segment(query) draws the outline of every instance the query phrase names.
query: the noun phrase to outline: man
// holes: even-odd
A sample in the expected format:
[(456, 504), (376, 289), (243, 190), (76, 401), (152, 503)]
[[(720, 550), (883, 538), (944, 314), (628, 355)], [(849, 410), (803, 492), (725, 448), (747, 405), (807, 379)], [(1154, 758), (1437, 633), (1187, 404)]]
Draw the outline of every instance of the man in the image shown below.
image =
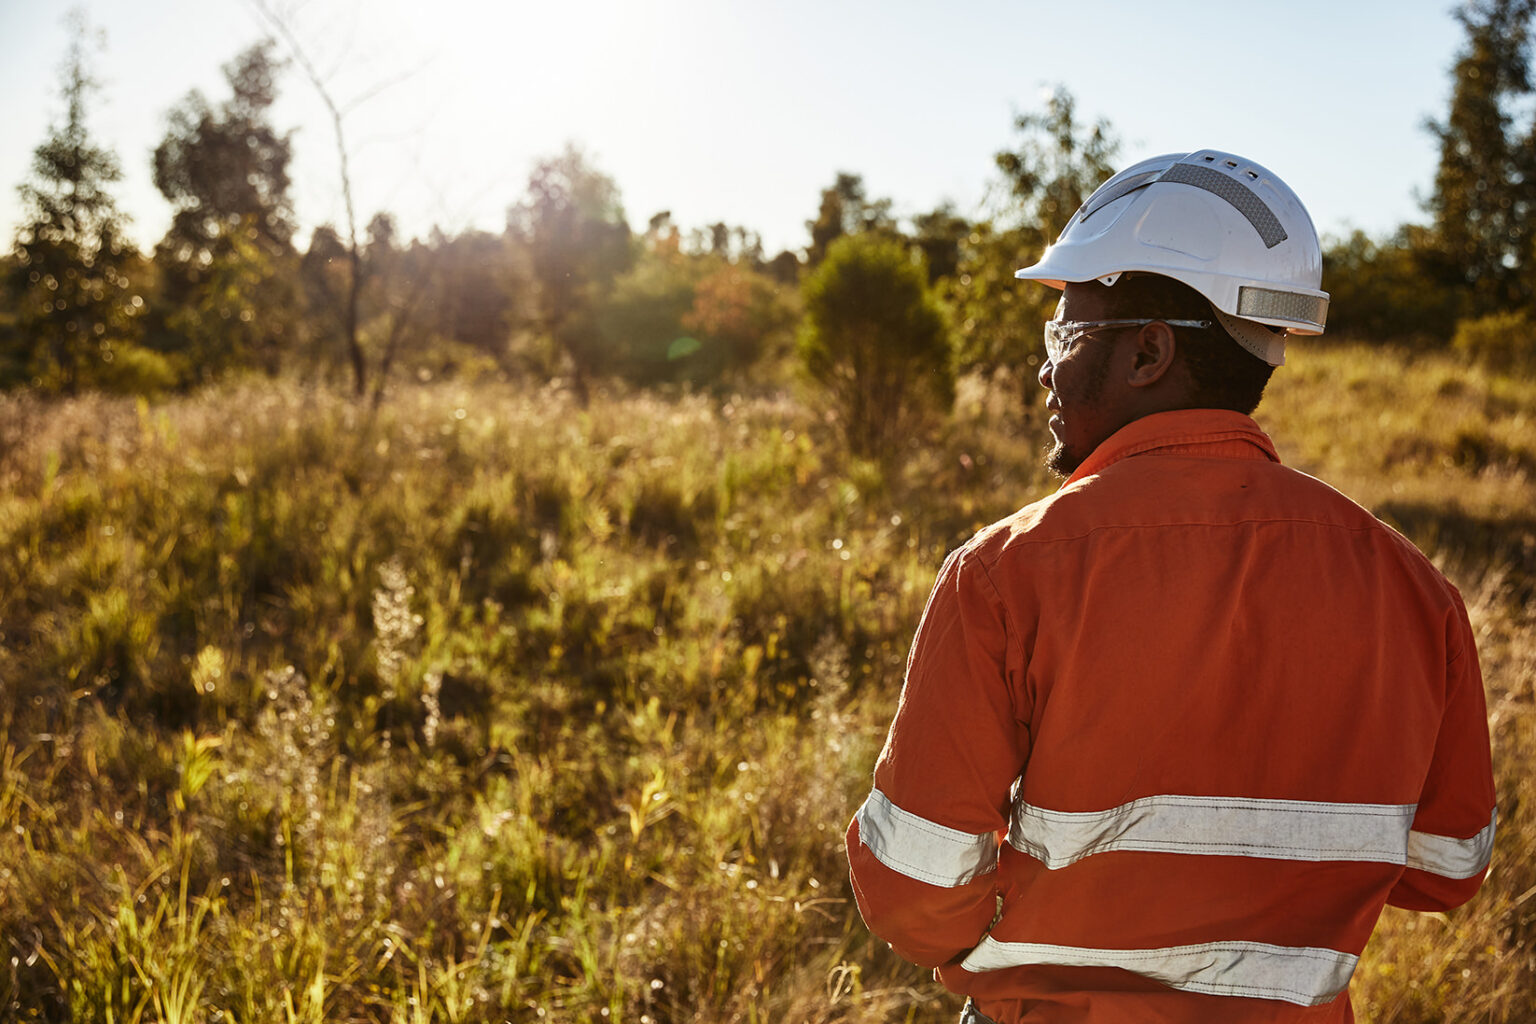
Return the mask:
[(1347, 984), (1383, 905), (1442, 911), (1470, 899), (1487, 871), (1495, 816), (1484, 694), (1471, 630), (1459, 594), (1411, 544), (1336, 491), (1280, 464), (1270, 440), (1250, 417), (1290, 334), (1321, 334), (1327, 308), (1316, 231), (1297, 197), (1272, 173), (1238, 156), (1205, 151), (1150, 159), (1115, 176), (1091, 196), (1039, 263), (1017, 274), (1063, 290), (1039, 379), (1049, 393), (1052, 469), (1068, 478), (1059, 491), (980, 532), (944, 564), (914, 641), (900, 703), (867, 800), (849, 826), (847, 843), (857, 901), (870, 929), (969, 999), (962, 1019), (1003, 1023), (1352, 1021)]

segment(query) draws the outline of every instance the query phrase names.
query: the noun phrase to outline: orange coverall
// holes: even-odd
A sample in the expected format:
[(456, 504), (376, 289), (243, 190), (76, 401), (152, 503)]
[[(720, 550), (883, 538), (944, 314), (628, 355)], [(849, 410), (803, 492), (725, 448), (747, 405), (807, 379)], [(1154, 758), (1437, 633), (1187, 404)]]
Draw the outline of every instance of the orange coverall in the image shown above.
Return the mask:
[(1281, 465), (1269, 439), (1251, 418), (1231, 411), (1187, 410), (1142, 417), (1108, 438), (1055, 494), (984, 530), (946, 560), (917, 631), (898, 708), (867, 799), (848, 828), (847, 846), (858, 905), (871, 930), (1001, 1023), (1351, 1021), (1348, 981), (1384, 904), (1443, 911), (1470, 899), (1487, 871), (1496, 817), (1484, 694), (1471, 630), (1460, 595), (1413, 545), (1334, 489)]

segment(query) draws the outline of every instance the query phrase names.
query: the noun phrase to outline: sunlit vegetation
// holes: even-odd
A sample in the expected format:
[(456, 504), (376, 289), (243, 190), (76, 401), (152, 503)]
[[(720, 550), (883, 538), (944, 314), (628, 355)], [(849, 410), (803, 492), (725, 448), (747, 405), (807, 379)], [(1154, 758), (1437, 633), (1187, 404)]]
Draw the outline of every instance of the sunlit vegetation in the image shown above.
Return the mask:
[(1520, 1022), (1536, 1016), (1536, 832), (1530, 767), (1536, 759), (1536, 474), (1536, 382), (1481, 371), (1457, 360), (1375, 345), (1309, 351), (1300, 344), (1289, 346), (1290, 364), (1277, 373), (1258, 417), (1275, 435), (1284, 459), (1338, 486), (1404, 532), (1437, 561), (1464, 593), (1478, 638), (1493, 737), (1501, 825), (1488, 881), (1472, 903), (1449, 914), (1417, 914), (1388, 908), (1356, 975), (1353, 991), (1357, 1015), (1370, 1022)]
[[(128, 245), (111, 195), (120, 167), (88, 134), (92, 85), (83, 26), (64, 69), (65, 120), (40, 144), (0, 303), (0, 1020), (160, 1022), (872, 1022), (953, 1020), (955, 1000), (868, 935), (852, 905), (841, 842), (889, 723), (911, 636), (942, 557), (977, 529), (1052, 489), (1039, 461), (1047, 436), (1032, 380), (1050, 294), (1011, 277), (1119, 161), (1108, 124), (1082, 125), (1065, 89), (1015, 120), (1016, 137), (995, 156), (997, 205), (973, 223), (947, 205), (903, 219), (847, 171), (807, 204), (809, 245), (769, 257), (747, 227), (678, 227), (664, 211), (633, 231), (615, 183), (573, 146), (535, 165), (502, 230), (403, 239), (389, 213), (300, 233), (288, 194), (292, 136), (269, 122), (284, 67), (274, 43), (253, 45), (227, 67), (228, 99), (190, 95), (170, 113), (153, 169), (176, 219), (151, 254)], [(1434, 224), (1328, 243), (1325, 283), (1336, 299), (1329, 339), (1294, 344), (1258, 414), (1287, 461), (1340, 487), (1429, 551), (1468, 598), (1488, 687), (1502, 820), (1489, 882), (1471, 905), (1443, 916), (1387, 913), (1354, 980), (1358, 1016), (1380, 1024), (1536, 1020), (1536, 482), (1536, 342), (1530, 289), (1536, 193), (1509, 110), (1526, 109), (1528, 2), (1469, 3), (1430, 211)]]
[[(1038, 406), (966, 379), (953, 422), (888, 466), (849, 457), (826, 419), (793, 395), (676, 399), (597, 393), (584, 410), (564, 391), (440, 383), (403, 390), (374, 411), (344, 394), (290, 383), (225, 385), (154, 405), (112, 397), (0, 401), (0, 937), (0, 1005), (18, 1019), (135, 1020), (950, 1020), (953, 1003), (868, 936), (851, 905), (840, 834), (864, 792), (901, 677), (908, 640), (942, 555), (980, 525), (1046, 492)], [(1293, 463), (1348, 487), (1427, 546), (1465, 590), (1479, 633), (1498, 750), (1503, 828), (1489, 885), (1469, 907), (1446, 916), (1389, 915), (1358, 975), (1356, 1001), (1364, 1020), (1526, 1020), (1533, 1011), (1531, 760), (1536, 755), (1531, 534), (1536, 386), (1393, 350), (1295, 346), (1261, 416)]]
[(335, 392), (261, 384), (208, 391), (157, 406), (96, 396), (50, 405), (14, 398), (0, 407), (0, 551), (3, 807), (0, 930), (12, 969), (0, 972), (7, 1004), (44, 1019), (161, 1019), (167, 998), (243, 1020), (486, 1019), (490, 1016), (680, 1020), (748, 1012), (803, 1019), (903, 1003), (918, 980), (874, 949), (847, 900), (840, 830), (863, 787), (933, 569), (949, 546), (1042, 481), (1002, 418), (984, 434), (911, 449), (899, 475), (841, 456), (820, 416), (786, 397), (728, 400), (595, 397), (584, 411), (564, 394), (449, 385), (411, 389), (371, 415)]

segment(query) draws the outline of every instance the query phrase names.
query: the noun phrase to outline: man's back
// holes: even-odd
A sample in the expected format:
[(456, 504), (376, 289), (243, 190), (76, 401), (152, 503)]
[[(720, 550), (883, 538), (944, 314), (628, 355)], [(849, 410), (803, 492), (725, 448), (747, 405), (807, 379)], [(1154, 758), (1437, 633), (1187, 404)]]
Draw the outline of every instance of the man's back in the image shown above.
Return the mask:
[[(1338, 493), (1277, 463), (1265, 436), (1242, 414), (1193, 410), (1141, 418), (1100, 446), (1061, 492), (984, 531), (947, 563), (914, 644), (904, 697), (868, 803), (850, 830), (849, 852), (865, 919), (901, 951), (939, 965), (944, 981), (1002, 1020), (1349, 1020), (1344, 988), (1384, 902), (1435, 910), (1465, 901), (1480, 882), (1492, 836), (1486, 722), (1476, 656), (1459, 596), (1412, 546)], [(1006, 831), (993, 872), (944, 872), (968, 840), (982, 862), (993, 831)], [(1002, 912), (978, 946), (974, 930), (995, 890)]]

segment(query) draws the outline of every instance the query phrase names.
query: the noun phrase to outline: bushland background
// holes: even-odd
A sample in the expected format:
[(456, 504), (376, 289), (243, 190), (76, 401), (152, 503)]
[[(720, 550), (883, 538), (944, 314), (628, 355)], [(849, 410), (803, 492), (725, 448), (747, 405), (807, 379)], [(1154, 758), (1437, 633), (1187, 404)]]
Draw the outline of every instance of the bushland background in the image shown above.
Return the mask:
[[(287, 194), (292, 140), (267, 114), (299, 48), (267, 40), (232, 58), (225, 97), (187, 96), (154, 154), (155, 183), (179, 212), (152, 253), (129, 245), (112, 197), (118, 158), (92, 143), (90, 53), (82, 26), (61, 81), (68, 114), (40, 144), (23, 191), (30, 213), (0, 271), (0, 1020), (99, 1021), (940, 1021), (956, 1003), (866, 934), (850, 901), (840, 834), (862, 797), (898, 691), (907, 644), (942, 556), (977, 528), (1052, 489), (1038, 462), (1047, 434), (1034, 376), (1048, 297), (1010, 278), (1117, 163), (1112, 126), (1080, 123), (1064, 90), (1002, 129), (993, 212), (974, 222), (945, 207), (905, 220), (848, 172), (807, 203), (806, 247), (769, 256), (747, 226), (629, 223), (618, 186), (574, 146), (537, 163), (501, 231), (402, 239), (385, 210), (298, 236)], [(1339, 486), (1419, 543), (1464, 590), (1480, 637), (1503, 816), (1489, 883), (1471, 905), (1447, 915), (1386, 914), (1355, 979), (1356, 1012), (1371, 1022), (1536, 1020), (1536, 837), (1530, 764), (1536, 755), (1536, 381), (1532, 315), (1536, 171), (1527, 46), (1532, 4), (1487, 0), (1465, 6), (1450, 109), (1431, 126), (1443, 154), (1421, 224), (1327, 240), (1325, 283), (1335, 297), (1327, 337), (1295, 344), (1258, 414), (1289, 462)]]

